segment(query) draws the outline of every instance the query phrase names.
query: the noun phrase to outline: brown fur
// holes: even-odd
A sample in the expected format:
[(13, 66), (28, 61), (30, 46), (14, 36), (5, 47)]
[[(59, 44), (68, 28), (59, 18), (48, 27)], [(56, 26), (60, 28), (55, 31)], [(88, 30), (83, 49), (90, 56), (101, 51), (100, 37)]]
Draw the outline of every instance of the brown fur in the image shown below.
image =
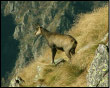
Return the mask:
[(41, 30), (41, 35), (43, 35), (46, 39), (48, 42), (48, 44), (52, 51), (52, 63), (54, 63), (54, 58), (57, 51), (57, 49), (61, 50), (65, 52), (67, 56), (70, 60), (71, 62), (71, 55), (75, 54), (75, 49), (77, 45), (77, 41), (71, 36), (69, 35), (65, 35), (56, 33), (50, 32), (47, 30), (41, 27), (39, 27), (40, 32)]

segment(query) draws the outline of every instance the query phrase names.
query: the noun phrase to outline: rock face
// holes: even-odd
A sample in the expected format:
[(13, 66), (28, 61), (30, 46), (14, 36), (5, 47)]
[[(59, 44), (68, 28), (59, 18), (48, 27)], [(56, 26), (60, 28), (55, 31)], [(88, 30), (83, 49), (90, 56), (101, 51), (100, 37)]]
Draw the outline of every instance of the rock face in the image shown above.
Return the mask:
[(89, 71), (88, 69), (87, 81), (87, 85), (90, 87), (108, 87), (108, 65), (109, 61), (108, 56), (108, 51), (107, 46), (103, 45), (104, 44), (99, 44), (99, 45), (96, 51), (96, 54), (92, 63), (91, 64)]

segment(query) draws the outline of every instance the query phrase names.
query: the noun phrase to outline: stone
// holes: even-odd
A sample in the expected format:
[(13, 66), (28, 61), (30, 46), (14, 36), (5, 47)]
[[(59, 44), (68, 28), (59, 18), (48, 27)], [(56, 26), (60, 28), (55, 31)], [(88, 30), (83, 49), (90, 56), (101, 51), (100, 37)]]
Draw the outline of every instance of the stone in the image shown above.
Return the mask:
[(100, 41), (102, 42), (105, 42), (108, 38), (108, 34), (109, 33), (105, 34), (104, 38)]
[(102, 86), (108, 87), (108, 72), (103, 78), (98, 85), (98, 87), (104, 87)]
[[(98, 86), (103, 87), (108, 87), (108, 75), (107, 77), (108, 71), (108, 61), (109, 63), (108, 58), (108, 54), (107, 47), (105, 45), (101, 44), (99, 44), (98, 48), (97, 48), (95, 56), (92, 63), (91, 64), (91, 65), (88, 71), (87, 78), (87, 86), (92, 87), (100, 87)], [(104, 85), (101, 84), (102, 82), (103, 84)]]
[(37, 66), (36, 71), (37, 69), (37, 73), (35, 77), (34, 82), (36, 82), (40, 79), (42, 78), (41, 72), (42, 74), (43, 70), (43, 66)]
[(17, 76), (11, 80), (9, 87), (20, 87), (20, 85), (24, 82), (25, 82), (21, 77)]
[(59, 59), (55, 60), (55, 65), (57, 65), (61, 63), (64, 63), (65, 61), (65, 60), (61, 58), (62, 59)]

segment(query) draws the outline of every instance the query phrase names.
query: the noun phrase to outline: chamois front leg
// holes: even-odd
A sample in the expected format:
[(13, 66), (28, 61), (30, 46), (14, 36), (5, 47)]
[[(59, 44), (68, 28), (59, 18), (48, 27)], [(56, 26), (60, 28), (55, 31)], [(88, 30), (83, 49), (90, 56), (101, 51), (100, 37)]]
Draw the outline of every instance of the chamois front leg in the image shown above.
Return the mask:
[(57, 51), (56, 48), (51, 47), (53, 48), (51, 48), (52, 52), (52, 64), (55, 64), (54, 59)]

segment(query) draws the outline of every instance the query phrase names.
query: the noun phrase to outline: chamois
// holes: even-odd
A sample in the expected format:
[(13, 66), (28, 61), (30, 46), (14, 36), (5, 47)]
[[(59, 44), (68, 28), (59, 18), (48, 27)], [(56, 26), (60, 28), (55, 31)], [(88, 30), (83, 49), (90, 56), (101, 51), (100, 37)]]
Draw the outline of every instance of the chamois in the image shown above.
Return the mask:
[(56, 54), (57, 50), (57, 49), (61, 50), (65, 52), (67, 57), (68, 57), (71, 63), (71, 55), (75, 54), (75, 49), (77, 45), (77, 40), (76, 42), (75, 38), (71, 37), (73, 36), (60, 34), (53, 32), (51, 32), (42, 27), (38, 25), (37, 29), (36, 27), (37, 32), (35, 32), (35, 35), (40, 35), (40, 34), (45, 37), (46, 41), (47, 39), (48, 44), (51, 49), (52, 53), (52, 64), (56, 64), (54, 62), (54, 58)]

